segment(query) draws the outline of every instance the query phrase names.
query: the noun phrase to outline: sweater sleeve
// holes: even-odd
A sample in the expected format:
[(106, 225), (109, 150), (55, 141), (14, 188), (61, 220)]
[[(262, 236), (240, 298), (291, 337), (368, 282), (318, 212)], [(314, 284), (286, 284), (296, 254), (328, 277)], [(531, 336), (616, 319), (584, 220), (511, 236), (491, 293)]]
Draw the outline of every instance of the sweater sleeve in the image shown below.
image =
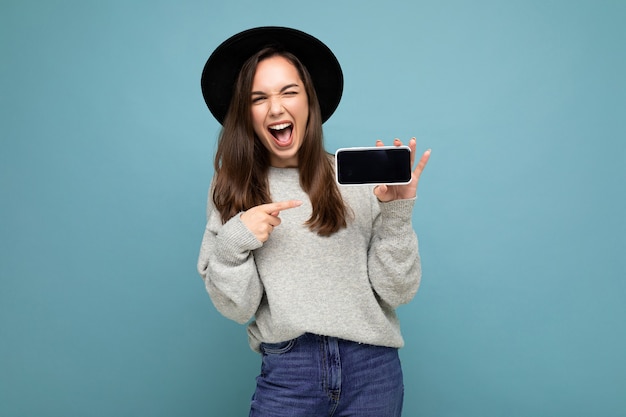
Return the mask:
[(412, 210), (416, 199), (403, 200), (381, 203), (376, 199), (379, 209), (374, 208), (373, 232), (368, 253), (368, 271), (371, 285), (380, 299), (394, 309), (400, 305), (408, 303), (416, 294), (421, 280), (421, 268), (417, 238), (411, 222)]
[(222, 225), (220, 216), (209, 197), (207, 208), (207, 222), (201, 246), (198, 262), (198, 270), (204, 281), (205, 285), (214, 305), (221, 314), (241, 324), (246, 323), (255, 313), (261, 301), (264, 289), (258, 274), (254, 259), (253, 250), (262, 246), (261, 242), (252, 234), (242, 222), (238, 214)]

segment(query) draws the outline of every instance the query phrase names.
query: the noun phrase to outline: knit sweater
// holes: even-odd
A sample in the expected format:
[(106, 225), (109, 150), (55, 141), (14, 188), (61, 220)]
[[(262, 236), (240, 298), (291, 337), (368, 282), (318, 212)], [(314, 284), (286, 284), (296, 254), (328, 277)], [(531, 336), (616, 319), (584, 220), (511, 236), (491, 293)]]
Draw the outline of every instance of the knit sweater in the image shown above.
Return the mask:
[(301, 200), (304, 205), (280, 212), (281, 224), (275, 228), (265, 243), (260, 242), (245, 226), (238, 215), (223, 223), (209, 196), (206, 225), (197, 266), (215, 307), (225, 316), (242, 324), (248, 323), (249, 346), (258, 353), (261, 342), (274, 343), (293, 339), (307, 332), (375, 345), (400, 348), (404, 344), (395, 308), (413, 299), (420, 284), (421, 270), (417, 238), (411, 223), (414, 199), (382, 203), (374, 196), (372, 186), (339, 187), (350, 213), (347, 227), (328, 237), (323, 237), (311, 231), (305, 223), (313, 211), (308, 196), (300, 187), (298, 170), (294, 168), (271, 168), (268, 175), (272, 201)]

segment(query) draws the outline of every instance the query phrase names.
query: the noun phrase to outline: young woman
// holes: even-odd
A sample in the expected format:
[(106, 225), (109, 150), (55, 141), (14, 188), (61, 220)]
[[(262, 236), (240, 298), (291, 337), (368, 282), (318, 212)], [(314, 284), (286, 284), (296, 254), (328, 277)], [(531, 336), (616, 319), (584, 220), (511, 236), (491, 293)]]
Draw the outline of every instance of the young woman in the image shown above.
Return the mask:
[[(322, 123), (330, 117), (340, 101), (343, 83), (341, 68), (332, 52), (316, 38), (291, 28), (260, 27), (237, 34), (220, 45), (206, 63), (202, 78), (202, 90), (209, 109), (223, 126), (215, 158), (215, 173), (208, 199), (207, 222), (197, 266), (215, 307), (225, 316), (248, 326), (250, 348), (262, 354), (262, 366), (251, 405), (250, 416), (330, 416), (389, 417), (401, 415), (403, 386), (398, 350), (403, 344), (395, 308), (411, 300), (419, 287), (421, 272), (417, 240), (411, 221), (418, 181), (431, 153), (424, 152), (408, 185), (339, 187), (335, 182), (333, 159), (323, 148)], [(409, 141), (413, 161), (416, 146), (414, 138)]]

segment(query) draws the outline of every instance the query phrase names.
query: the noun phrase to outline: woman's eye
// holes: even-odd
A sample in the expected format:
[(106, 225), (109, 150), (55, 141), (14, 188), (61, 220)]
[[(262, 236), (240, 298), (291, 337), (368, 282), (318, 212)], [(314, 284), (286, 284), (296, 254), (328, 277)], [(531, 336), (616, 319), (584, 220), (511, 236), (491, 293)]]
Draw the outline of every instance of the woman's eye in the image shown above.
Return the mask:
[(265, 99), (265, 97), (263, 96), (254, 96), (252, 99), (252, 103), (258, 103)]

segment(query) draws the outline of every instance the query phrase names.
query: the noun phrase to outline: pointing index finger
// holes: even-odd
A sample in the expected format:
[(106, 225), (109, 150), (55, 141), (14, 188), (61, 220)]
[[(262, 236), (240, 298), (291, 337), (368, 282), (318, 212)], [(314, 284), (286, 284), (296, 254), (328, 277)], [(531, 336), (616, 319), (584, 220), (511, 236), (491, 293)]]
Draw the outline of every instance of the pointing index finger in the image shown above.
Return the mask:
[(260, 206), (264, 212), (268, 213), (266, 214), (277, 215), (281, 211), (301, 206), (303, 202), (299, 200), (287, 200), (285, 201), (265, 204)]

